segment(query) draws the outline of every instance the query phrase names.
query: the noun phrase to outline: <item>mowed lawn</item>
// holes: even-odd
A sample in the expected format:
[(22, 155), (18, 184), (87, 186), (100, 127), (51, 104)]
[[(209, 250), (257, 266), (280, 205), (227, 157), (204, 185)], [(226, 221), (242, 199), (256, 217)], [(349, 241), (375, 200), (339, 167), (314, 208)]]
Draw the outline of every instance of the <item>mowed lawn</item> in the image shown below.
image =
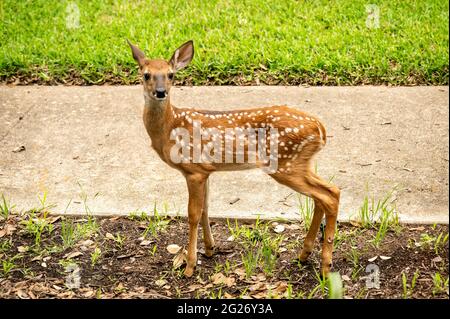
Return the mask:
[(222, 84), (297, 84), (339, 85), (376, 84), (411, 85), (419, 84), (448, 85), (449, 69), (448, 53), (449, 37), (448, 29), (449, 7), (447, 0), (403, 1), (399, 0), (377, 1), (344, 0), (340, 1), (266, 1), (262, 0), (242, 1), (195, 0), (187, 1), (153, 0), (149, 1), (52, 1), (46, 0), (32, 1), (0, 0), (0, 82), (35, 83), (99, 84), (104, 83), (128, 84), (138, 82), (137, 69), (125, 39), (129, 39), (143, 49), (149, 57), (162, 57), (169, 59), (174, 49), (188, 39), (194, 39), (196, 51), (191, 66), (177, 75), (178, 83), (199, 85)]

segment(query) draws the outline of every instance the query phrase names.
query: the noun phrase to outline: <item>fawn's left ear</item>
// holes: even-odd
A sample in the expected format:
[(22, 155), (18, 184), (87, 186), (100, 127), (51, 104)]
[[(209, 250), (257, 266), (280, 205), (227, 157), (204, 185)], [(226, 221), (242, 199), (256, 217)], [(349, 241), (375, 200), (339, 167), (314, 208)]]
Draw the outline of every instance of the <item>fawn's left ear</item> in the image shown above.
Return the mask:
[(139, 66), (142, 66), (144, 62), (145, 59), (145, 55), (137, 46), (133, 45), (127, 38), (127, 41), (131, 49), (133, 56), (134, 59), (138, 62)]
[(194, 54), (194, 50), (193, 41), (189, 40), (178, 48), (174, 53), (171, 58), (169, 62), (172, 67), (174, 71), (178, 71), (186, 66), (190, 63), (192, 59)]

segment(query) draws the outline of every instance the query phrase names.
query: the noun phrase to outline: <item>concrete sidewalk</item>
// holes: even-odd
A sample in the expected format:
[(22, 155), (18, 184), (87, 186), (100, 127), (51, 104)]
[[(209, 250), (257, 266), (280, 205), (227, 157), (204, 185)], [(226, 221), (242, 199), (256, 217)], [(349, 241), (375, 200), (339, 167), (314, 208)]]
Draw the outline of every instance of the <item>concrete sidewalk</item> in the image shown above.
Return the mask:
[[(152, 149), (141, 119), (143, 103), (142, 89), (138, 86), (56, 87), (0, 87), (0, 193), (4, 193), (20, 210), (39, 206), (38, 195), (47, 190), (47, 202), (56, 205), (53, 212), (84, 213), (83, 193), (88, 196), (87, 204), (95, 214), (127, 214), (135, 210), (151, 210), (155, 201), (160, 205), (166, 201), (170, 212), (186, 215), (187, 192), (185, 182), (181, 174), (165, 165)], [(376, 198), (382, 197), (395, 186), (399, 187), (394, 196), (403, 222), (448, 222), (448, 177), (449, 110), (448, 87), (261, 87), (185, 87), (172, 89), (172, 102), (178, 106), (218, 110), (278, 104), (285, 104), (298, 107), (321, 118), (327, 127), (328, 143), (317, 158), (318, 174), (327, 178), (334, 176), (334, 183), (342, 188), (340, 220), (346, 219), (357, 212), (368, 186)], [(275, 217), (298, 218), (297, 197), (291, 190), (278, 184), (259, 170), (217, 173), (211, 176), (210, 215), (218, 217)], [(25, 151), (12, 152), (21, 146), (25, 146)]]

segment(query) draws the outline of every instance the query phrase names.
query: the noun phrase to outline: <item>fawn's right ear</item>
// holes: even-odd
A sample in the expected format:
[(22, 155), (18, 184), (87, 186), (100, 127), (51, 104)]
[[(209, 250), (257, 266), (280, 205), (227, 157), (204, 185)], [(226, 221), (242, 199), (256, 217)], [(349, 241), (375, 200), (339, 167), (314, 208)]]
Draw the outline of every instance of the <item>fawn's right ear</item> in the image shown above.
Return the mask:
[(127, 39), (127, 41), (131, 49), (133, 56), (133, 57), (138, 63), (140, 67), (143, 65), (145, 57), (145, 55), (138, 47), (134, 45)]
[(179, 47), (173, 54), (169, 62), (172, 67), (173, 67), (175, 71), (177, 71), (183, 68), (188, 65), (191, 61), (193, 57), (194, 53), (194, 49), (193, 42), (192, 40), (189, 40)]

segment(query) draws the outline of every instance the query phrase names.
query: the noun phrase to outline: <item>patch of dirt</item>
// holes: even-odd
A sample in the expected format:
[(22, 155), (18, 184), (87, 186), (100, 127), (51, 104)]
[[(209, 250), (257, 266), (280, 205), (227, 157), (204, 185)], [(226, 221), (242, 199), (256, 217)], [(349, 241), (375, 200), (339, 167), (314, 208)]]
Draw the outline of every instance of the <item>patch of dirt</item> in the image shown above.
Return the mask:
[[(183, 252), (187, 245), (188, 225), (184, 218), (150, 218), (145, 216), (101, 218), (63, 217), (36, 215), (11, 215), (0, 222), (0, 298), (256, 298), (326, 298), (329, 292), (326, 283), (322, 284), (318, 276), (320, 260), (320, 233), (313, 254), (304, 266), (296, 260), (306, 234), (302, 223), (242, 222), (212, 221), (212, 231), (216, 244), (215, 254), (212, 258), (205, 257), (200, 226), (198, 246), (198, 265), (192, 278), (183, 277), (184, 265), (178, 267), (184, 260)], [(448, 225), (402, 225), (388, 232), (378, 248), (373, 241), (377, 230), (340, 223), (335, 241), (333, 272), (339, 272), (344, 286), (344, 298), (448, 298), (448, 252)], [(33, 224), (43, 226), (40, 244), (36, 246), (36, 233), (32, 232)], [(69, 244), (71, 226), (76, 240)], [(376, 278), (379, 274), (379, 288)]]

